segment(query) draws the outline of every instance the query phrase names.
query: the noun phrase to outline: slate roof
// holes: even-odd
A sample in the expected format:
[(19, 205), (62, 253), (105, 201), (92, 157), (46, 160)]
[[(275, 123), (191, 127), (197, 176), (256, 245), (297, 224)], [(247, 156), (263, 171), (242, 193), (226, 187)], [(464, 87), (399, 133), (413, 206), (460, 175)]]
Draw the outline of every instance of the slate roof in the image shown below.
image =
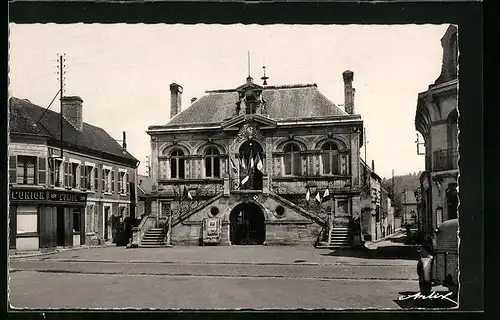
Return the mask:
[[(45, 137), (50, 141), (59, 142), (60, 136), (60, 113), (49, 110), (45, 111), (46, 109), (36, 105), (27, 100), (12, 97), (9, 101), (9, 130), (11, 134), (32, 135)], [(83, 131), (79, 131), (63, 118), (63, 139), (65, 143), (80, 149), (94, 151), (120, 158), (122, 160), (133, 163), (138, 161), (128, 152), (123, 150), (122, 146), (117, 142), (103, 129), (83, 122)], [(40, 118), (38, 125), (35, 125)]]
[[(274, 120), (285, 120), (331, 116), (338, 116), (347, 115), (347, 113), (338, 107), (329, 100), (320, 92), (315, 84), (308, 84), (304, 85), (272, 86), (265, 87), (262, 93), (263, 97), (267, 102), (266, 107), (269, 117)], [(187, 108), (172, 118), (167, 125), (211, 123), (220, 123), (235, 116), (235, 104), (238, 100), (238, 93), (234, 90), (216, 90), (214, 91), (207, 91), (207, 95), (200, 98)]]

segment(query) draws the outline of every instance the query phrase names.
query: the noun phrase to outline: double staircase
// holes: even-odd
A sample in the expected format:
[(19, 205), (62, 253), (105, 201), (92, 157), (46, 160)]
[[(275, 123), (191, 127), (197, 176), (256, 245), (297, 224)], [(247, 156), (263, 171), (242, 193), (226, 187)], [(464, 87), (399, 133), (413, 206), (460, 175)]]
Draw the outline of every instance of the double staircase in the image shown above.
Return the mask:
[(164, 242), (163, 228), (149, 228), (141, 240), (140, 247), (149, 248), (155, 248), (164, 247), (165, 243)]

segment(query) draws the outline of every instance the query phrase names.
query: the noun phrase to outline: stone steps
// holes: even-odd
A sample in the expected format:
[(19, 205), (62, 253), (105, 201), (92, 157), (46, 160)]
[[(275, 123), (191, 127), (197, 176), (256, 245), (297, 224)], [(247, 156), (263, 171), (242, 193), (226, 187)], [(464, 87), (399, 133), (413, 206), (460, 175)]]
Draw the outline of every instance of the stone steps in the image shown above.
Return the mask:
[(156, 248), (163, 247), (165, 246), (163, 233), (163, 229), (159, 228), (150, 228), (146, 233), (141, 240), (141, 242), (140, 247), (149, 248)]
[(351, 247), (352, 245), (351, 241), (349, 238), (349, 231), (347, 227), (335, 227), (331, 229), (330, 242), (326, 241), (322, 241), (317, 248), (324, 249), (347, 248)]

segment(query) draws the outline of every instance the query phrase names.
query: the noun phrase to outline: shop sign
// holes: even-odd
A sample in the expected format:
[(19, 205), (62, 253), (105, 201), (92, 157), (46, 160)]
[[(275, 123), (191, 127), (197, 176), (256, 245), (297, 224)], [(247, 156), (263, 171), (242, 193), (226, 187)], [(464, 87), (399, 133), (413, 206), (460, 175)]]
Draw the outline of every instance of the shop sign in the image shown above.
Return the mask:
[(35, 201), (46, 200), (46, 191), (44, 190), (23, 190), (15, 189), (10, 191), (10, 200), (13, 201)]
[(64, 191), (54, 190), (44, 190), (14, 189), (10, 189), (10, 201), (49, 201), (53, 202), (76, 203), (86, 203), (87, 197), (87, 193), (80, 193)]
[(78, 193), (61, 191), (55, 190), (49, 190), (48, 193), (49, 194), (48, 199), (50, 201), (66, 202), (79, 203), (85, 203), (87, 199), (87, 195), (86, 193), (82, 194)]

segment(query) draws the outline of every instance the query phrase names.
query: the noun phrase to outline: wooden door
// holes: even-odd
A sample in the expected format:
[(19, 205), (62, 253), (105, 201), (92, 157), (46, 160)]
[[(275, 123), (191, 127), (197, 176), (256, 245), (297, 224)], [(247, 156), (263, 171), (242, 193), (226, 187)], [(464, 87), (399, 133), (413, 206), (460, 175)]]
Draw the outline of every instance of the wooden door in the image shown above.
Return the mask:
[(64, 223), (64, 232), (65, 230), (64, 239), (64, 246), (72, 246), (73, 244), (73, 215), (72, 208), (66, 208), (68, 207), (64, 208), (64, 218), (65, 216)]
[(80, 216), (79, 214), (80, 220), (80, 243), (81, 245), (85, 245), (85, 233), (86, 235), (85, 226), (86, 223), (85, 218), (86, 217), (85, 210), (86, 212), (85, 208), (79, 208)]
[(9, 210), (9, 216), (10, 220), (9, 227), (9, 249), (15, 249), (16, 247), (17, 227), (17, 206), (10, 205)]
[(39, 225), (39, 247), (42, 248), (46, 248), (50, 246), (50, 237), (51, 233), (50, 229), (51, 225), (50, 217), (47, 216), (47, 214), (50, 210), (50, 208), (44, 206), (40, 206), (38, 207)]

